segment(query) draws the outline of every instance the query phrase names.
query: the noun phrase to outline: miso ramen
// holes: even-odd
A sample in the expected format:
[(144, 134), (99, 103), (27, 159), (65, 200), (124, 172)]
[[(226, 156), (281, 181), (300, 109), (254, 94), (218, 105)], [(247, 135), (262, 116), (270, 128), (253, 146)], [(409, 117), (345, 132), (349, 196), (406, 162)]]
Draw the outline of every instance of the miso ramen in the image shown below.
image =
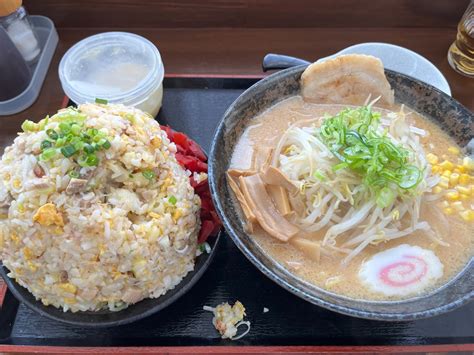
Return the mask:
[(319, 287), (351, 298), (373, 300), (393, 300), (411, 297), (428, 292), (452, 279), (469, 262), (474, 250), (474, 163), (451, 138), (434, 123), (405, 107), (393, 106), (388, 110), (375, 107), (375, 102), (360, 106), (312, 103), (298, 95), (281, 101), (254, 119), (241, 136), (235, 149), (228, 175), (228, 181), (241, 208), (245, 228), (258, 245), (271, 257), (295, 275)]

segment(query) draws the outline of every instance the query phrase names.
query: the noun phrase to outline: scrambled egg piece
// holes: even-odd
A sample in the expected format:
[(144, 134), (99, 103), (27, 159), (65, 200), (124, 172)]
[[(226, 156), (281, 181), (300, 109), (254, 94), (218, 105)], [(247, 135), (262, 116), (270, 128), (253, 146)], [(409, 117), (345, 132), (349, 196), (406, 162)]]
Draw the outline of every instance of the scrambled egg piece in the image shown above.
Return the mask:
[[(234, 305), (230, 307), (229, 303), (223, 303), (214, 308), (208, 306), (204, 306), (203, 309), (214, 313), (214, 317), (212, 321), (214, 327), (218, 330), (221, 335), (222, 339), (228, 338), (232, 340), (236, 340), (241, 338), (249, 332), (250, 328), (250, 321), (243, 321), (243, 317), (246, 315), (244, 306), (240, 301), (236, 301)], [(237, 327), (243, 324), (247, 325), (247, 330), (239, 336), (235, 337), (238, 331)]]
[(33, 217), (33, 222), (37, 222), (41, 225), (46, 226), (54, 225), (62, 227), (64, 226), (63, 218), (61, 213), (57, 211), (56, 206), (52, 203), (46, 203), (45, 205), (41, 206)]

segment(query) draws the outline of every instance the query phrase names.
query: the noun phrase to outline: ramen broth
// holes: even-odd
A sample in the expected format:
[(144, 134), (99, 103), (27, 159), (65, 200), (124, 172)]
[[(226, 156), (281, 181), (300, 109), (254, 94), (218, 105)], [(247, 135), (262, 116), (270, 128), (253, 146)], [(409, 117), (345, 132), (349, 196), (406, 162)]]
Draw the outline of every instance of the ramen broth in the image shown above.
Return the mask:
[[(421, 232), (417, 231), (407, 236), (367, 247), (345, 267), (341, 265), (341, 258), (337, 256), (322, 256), (319, 262), (311, 260), (289, 243), (281, 242), (269, 235), (256, 225), (251, 235), (257, 243), (268, 255), (295, 275), (313, 284), (338, 294), (357, 299), (380, 300), (403, 298), (408, 296), (388, 296), (373, 292), (359, 279), (358, 275), (361, 264), (375, 254), (402, 244), (408, 244), (433, 251), (444, 266), (443, 275), (432, 288), (442, 285), (459, 273), (473, 255), (474, 245), (474, 225), (463, 221), (458, 215), (446, 215), (447, 226), (440, 218), (434, 209), (422, 206), (421, 217), (436, 229), (444, 231), (443, 240), (450, 246), (440, 246)], [(231, 169), (249, 169), (254, 148), (258, 146), (274, 147), (290, 124), (300, 121), (302, 127), (318, 122), (307, 123), (303, 121), (318, 117), (322, 117), (326, 114), (335, 115), (348, 105), (320, 105), (307, 103), (299, 96), (295, 96), (278, 103), (254, 119), (254, 123), (246, 128), (235, 148), (231, 163)], [(428, 132), (428, 136), (420, 138), (425, 151), (441, 156), (447, 153), (448, 148), (457, 144), (436, 125), (418, 114), (411, 112), (406, 119), (416, 126)], [(320, 241), (324, 235), (325, 229), (313, 234), (312, 238)], [(374, 111), (380, 111), (384, 117), (382, 110), (374, 108)]]

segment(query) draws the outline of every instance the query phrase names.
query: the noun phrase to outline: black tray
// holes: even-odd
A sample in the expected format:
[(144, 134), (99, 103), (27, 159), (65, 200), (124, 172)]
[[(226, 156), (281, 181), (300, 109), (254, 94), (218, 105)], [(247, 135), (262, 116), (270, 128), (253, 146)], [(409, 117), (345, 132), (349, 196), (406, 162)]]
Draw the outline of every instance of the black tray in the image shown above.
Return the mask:
[[(423, 345), (428, 349), (430, 345), (449, 344), (454, 346), (445, 349), (472, 350), (474, 341), (474, 302), (450, 313), (429, 319), (406, 322), (384, 322), (363, 320), (337, 314), (306, 302), (284, 290), (265, 277), (236, 248), (224, 232), (215, 258), (205, 274), (192, 290), (166, 309), (146, 319), (129, 325), (103, 329), (86, 329), (63, 324), (40, 316), (15, 300), (10, 292), (6, 293), (0, 313), (0, 344), (16, 345), (69, 346), (79, 347), (98, 346), (220, 346), (228, 345), (287, 346), (357, 346), (353, 350), (366, 346)], [(165, 90), (163, 107), (158, 117), (159, 121), (187, 134), (208, 150), (216, 126), (225, 110), (243, 90), (255, 83), (258, 79), (230, 78), (197, 78), (167, 77), (164, 82)], [(211, 324), (212, 314), (201, 309), (203, 305), (215, 305), (225, 301), (233, 302), (238, 299), (245, 305), (252, 328), (247, 336), (237, 341), (222, 340)], [(20, 347), (0, 346), (0, 350), (22, 349)], [(269, 313), (263, 313), (263, 307), (269, 308)], [(456, 344), (469, 344), (460, 348)]]

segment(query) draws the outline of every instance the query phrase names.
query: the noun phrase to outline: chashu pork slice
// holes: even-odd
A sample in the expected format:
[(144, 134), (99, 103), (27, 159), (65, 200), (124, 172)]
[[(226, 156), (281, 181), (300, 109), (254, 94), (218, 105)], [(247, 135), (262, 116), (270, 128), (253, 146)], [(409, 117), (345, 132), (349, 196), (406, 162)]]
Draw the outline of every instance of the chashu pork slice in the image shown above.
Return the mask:
[(373, 100), (380, 96), (378, 105), (385, 106), (391, 106), (394, 102), (394, 94), (386, 77), (385, 77), (383, 65), (380, 59), (369, 55), (352, 54), (348, 55), (343, 55), (318, 63), (311, 64), (303, 73), (301, 77), (301, 81), (302, 95), (305, 101), (321, 104), (340, 104), (363, 105), (367, 100), (369, 96)]

